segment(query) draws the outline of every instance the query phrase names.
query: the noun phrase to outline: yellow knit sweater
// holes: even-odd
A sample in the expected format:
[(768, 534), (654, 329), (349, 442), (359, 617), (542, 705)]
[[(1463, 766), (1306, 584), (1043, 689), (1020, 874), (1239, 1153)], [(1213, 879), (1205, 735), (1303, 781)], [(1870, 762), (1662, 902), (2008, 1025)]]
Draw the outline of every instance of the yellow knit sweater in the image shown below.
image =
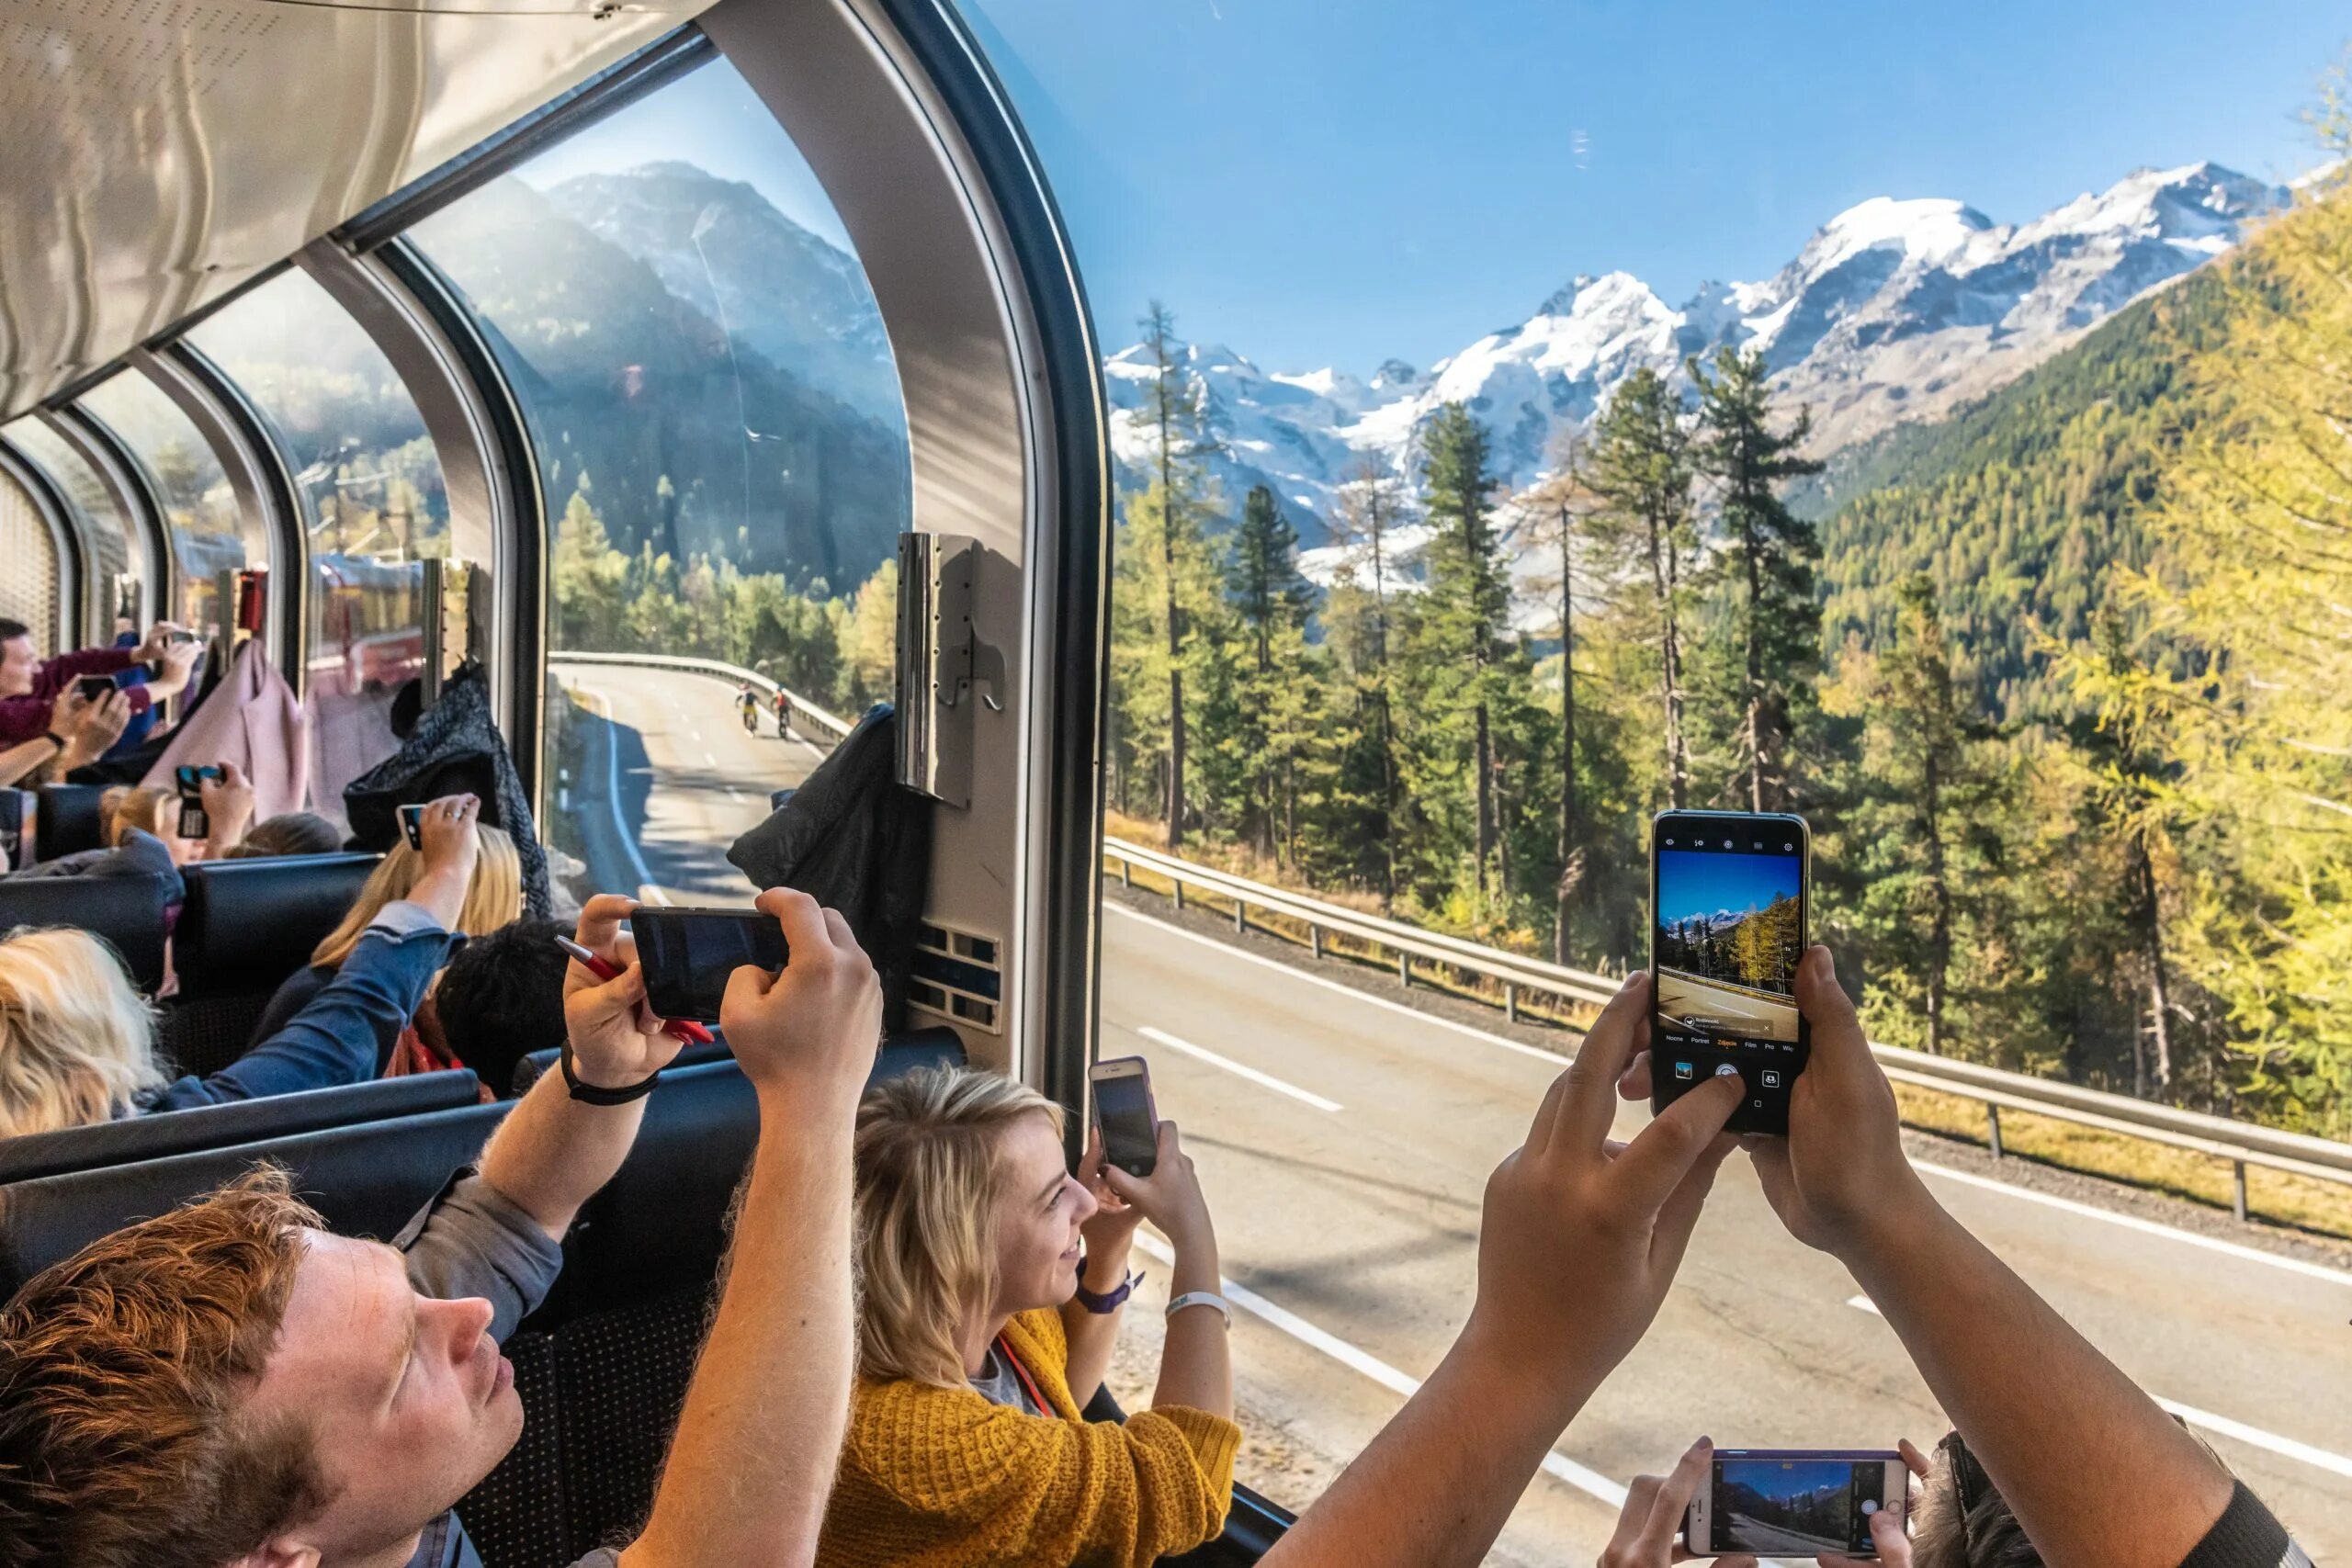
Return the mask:
[(1134, 1413), (1125, 1424), (1082, 1421), (1067, 1383), (1068, 1341), (1057, 1312), (1039, 1310), (1015, 1315), (1004, 1336), (1054, 1414), (1045, 1417), (993, 1404), (973, 1390), (860, 1378), (854, 1392), (847, 1438), (817, 1554), (817, 1568), (976, 1568), (979, 1565), (1035, 1565), (1038, 1568), (1146, 1568), (1163, 1554), (1186, 1551), (1217, 1535), (1229, 1507), (1238, 1427), (1229, 1420), (1182, 1406)]

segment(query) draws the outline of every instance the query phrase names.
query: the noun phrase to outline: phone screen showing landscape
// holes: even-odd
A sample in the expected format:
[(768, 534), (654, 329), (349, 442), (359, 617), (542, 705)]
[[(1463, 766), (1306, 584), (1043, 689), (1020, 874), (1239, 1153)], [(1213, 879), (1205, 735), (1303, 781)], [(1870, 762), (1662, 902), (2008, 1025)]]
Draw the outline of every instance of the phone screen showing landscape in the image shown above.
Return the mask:
[(1654, 927), (1653, 1100), (1659, 1109), (1728, 1066), (1743, 1077), (1746, 1098), (1729, 1125), (1737, 1131), (1786, 1132), (1788, 1090), (1806, 1057), (1806, 1030), (1794, 1001), (1794, 980), (1804, 948), (1806, 856), (1804, 827), (1792, 819), (1726, 815), (1719, 817), (1665, 817), (1657, 824)]
[(1881, 1505), (1885, 1473), (1883, 1462), (1829, 1457), (1784, 1457), (1717, 1459), (1709, 1506), (1714, 1551), (1875, 1553), (1868, 1521)]

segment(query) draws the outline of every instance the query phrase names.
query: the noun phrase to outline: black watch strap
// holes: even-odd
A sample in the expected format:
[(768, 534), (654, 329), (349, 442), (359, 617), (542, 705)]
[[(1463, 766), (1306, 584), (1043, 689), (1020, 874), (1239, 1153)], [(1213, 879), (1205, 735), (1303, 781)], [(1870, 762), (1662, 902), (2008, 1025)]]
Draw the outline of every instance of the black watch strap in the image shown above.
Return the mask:
[(572, 1050), (568, 1041), (560, 1048), (560, 1064), (571, 1098), (581, 1102), (601, 1106), (616, 1106), (629, 1103), (650, 1094), (659, 1083), (662, 1074), (660, 1069), (635, 1084), (615, 1089), (607, 1089), (585, 1083), (576, 1075)]

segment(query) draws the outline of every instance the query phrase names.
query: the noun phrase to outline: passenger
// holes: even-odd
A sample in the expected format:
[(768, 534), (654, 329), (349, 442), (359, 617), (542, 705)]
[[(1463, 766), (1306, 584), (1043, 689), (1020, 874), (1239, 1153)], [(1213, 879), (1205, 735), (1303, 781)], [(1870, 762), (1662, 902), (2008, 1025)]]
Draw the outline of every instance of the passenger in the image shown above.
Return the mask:
[(404, 900), (386, 905), (355, 946), (337, 976), (284, 1026), (219, 1073), (170, 1079), (155, 1051), (153, 1016), (110, 950), (95, 936), (74, 930), (21, 930), (0, 941), (0, 1137), (365, 1080), (374, 1075), (379, 1033), (397, 1034), (447, 953), (448, 936), (474, 874), (476, 802), (469, 795), (435, 804), (444, 809), (426, 822), (426, 867)]
[(171, 883), (166, 903), (178, 904), (185, 891), (177, 872), (185, 865), (233, 853), (233, 847), (216, 854), (215, 845), (232, 846), (243, 841), (254, 806), (252, 789), (233, 764), (222, 764), (225, 777), (205, 781), (200, 789), (208, 823), (208, 836), (191, 840), (179, 836), (179, 803), (175, 791), (115, 785), (100, 795), (99, 820), (103, 847), (55, 856), (16, 874), (19, 879), (92, 875), (160, 875)]
[(0, 750), (0, 786), (16, 785), (39, 776), (51, 782), (61, 781), (71, 770), (98, 760), (122, 735), (130, 716), (130, 701), (119, 688), (95, 702), (84, 697), (75, 684), (69, 683), (60, 690), (51, 703), (49, 726), (41, 734)]
[(516, 1066), (528, 1055), (560, 1047), (565, 1039), (564, 985), (571, 962), (555, 940), (570, 929), (555, 919), (526, 918), (471, 940), (452, 956), (387, 1067), (386, 1077), (461, 1066), (475, 1071), (488, 1098), (512, 1098)]
[[(386, 906), (405, 897), (424, 870), (424, 857), (402, 840), (395, 844), (369, 875), (345, 918), (314, 947), (309, 965), (288, 977), (267, 1005), (255, 1029), (255, 1041), (273, 1033), (330, 983), (365, 930)], [(499, 828), (477, 827), (481, 848), (471, 884), (451, 931), (467, 934), (491, 931), (513, 921), (522, 912), (521, 864), (513, 839)], [(371, 1074), (382, 1070), (397, 1043), (399, 1025), (380, 1036)]]
[(155, 701), (177, 694), (187, 687), (200, 649), (198, 644), (170, 641), (176, 627), (162, 622), (135, 648), (93, 649), (40, 660), (35, 651), (28, 626), (18, 621), (0, 616), (0, 748), (40, 738), (52, 725), (54, 699), (61, 691), (84, 676), (112, 676), (140, 664), (156, 664), (158, 672), (122, 692), (131, 718), (147, 712)]
[[(588, 1099), (550, 1073), (520, 1100), (480, 1156), (390, 1247), (332, 1235), (268, 1167), (202, 1200), (115, 1233), (31, 1279), (0, 1314), (0, 1560), (16, 1568), (296, 1568), (324, 1563), (444, 1568), (480, 1562), (450, 1509), (515, 1445), (525, 1415), (496, 1346), (543, 1297), (563, 1260), (558, 1239), (628, 1154), (645, 1103), (634, 1094), (678, 1049), (666, 1034), (640, 1032), (643, 976), (633, 964), (609, 983), (574, 969), (567, 1009), (573, 1070)], [(781, 888), (758, 901), (783, 927), (792, 961), (779, 977), (739, 969), (727, 992), (722, 1025), (761, 1105), (761, 1133), (741, 1193), (718, 1311), (679, 1417), (649, 1522), (626, 1554), (629, 1568), (793, 1567), (811, 1561), (846, 1410), (854, 1331), (851, 1296), (851, 1131), (883, 1012), (876, 975), (838, 916)], [(577, 940), (612, 959), (628, 899), (592, 899)], [(617, 1568), (621, 1552), (607, 1547), (579, 1560), (578, 1568)]]
[(311, 811), (280, 813), (254, 826), (220, 857), (223, 859), (279, 858), (322, 855), (339, 852), (345, 837), (333, 822)]
[[(882, 1562), (1144, 1565), (1216, 1537), (1229, 1507), (1236, 1446), (1227, 1318), (1211, 1216), (1173, 1122), (1161, 1122), (1155, 1173), (1140, 1180), (1105, 1164), (1098, 1134), (1073, 1178), (1064, 1163), (1059, 1107), (1014, 1080), (984, 1071), (922, 1070), (875, 1087), (859, 1111), (856, 1149), (863, 1358), (847, 1439), (817, 1561), (841, 1568)], [(1171, 1305), (1153, 1406), (1121, 1423), (1083, 1420), (1080, 1411), (1107, 1371), (1127, 1289), (1128, 1244), (1139, 1220), (1149, 1217), (1172, 1243)]]

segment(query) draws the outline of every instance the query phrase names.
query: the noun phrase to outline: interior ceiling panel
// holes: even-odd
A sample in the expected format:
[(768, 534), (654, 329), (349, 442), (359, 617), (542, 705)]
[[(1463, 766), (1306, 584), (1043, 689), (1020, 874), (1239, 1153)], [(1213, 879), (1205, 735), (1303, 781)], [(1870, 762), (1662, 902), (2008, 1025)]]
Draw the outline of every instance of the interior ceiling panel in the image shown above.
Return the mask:
[(412, 181), (693, 17), (708, 0), (414, 0), (348, 5), (323, 0), (10, 0), (0, 10), (0, 124), (8, 127), (0, 168), (0, 419), (14, 415), (115, 358)]

